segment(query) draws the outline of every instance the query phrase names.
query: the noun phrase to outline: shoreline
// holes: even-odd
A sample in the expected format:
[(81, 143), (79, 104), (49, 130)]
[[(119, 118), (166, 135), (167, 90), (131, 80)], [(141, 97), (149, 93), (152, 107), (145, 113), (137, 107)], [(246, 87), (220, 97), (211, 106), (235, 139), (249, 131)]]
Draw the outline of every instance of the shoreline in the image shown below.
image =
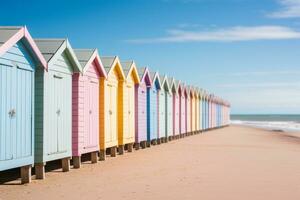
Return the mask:
[(42, 181), (34, 180), (30, 185), (17, 185), (18, 180), (0, 184), (0, 200), (55, 199), (122, 199), (152, 199), (202, 199), (259, 200), (271, 199), (276, 200), (287, 199), (291, 200), (300, 198), (300, 160), (299, 156), (300, 150), (300, 138), (291, 136), (289, 134), (242, 126), (232, 125), (228, 127), (213, 130), (160, 145), (111, 158), (97, 164), (84, 163), (81, 169), (73, 169), (67, 173), (63, 173), (59, 170), (54, 170), (47, 172), (47, 178)]

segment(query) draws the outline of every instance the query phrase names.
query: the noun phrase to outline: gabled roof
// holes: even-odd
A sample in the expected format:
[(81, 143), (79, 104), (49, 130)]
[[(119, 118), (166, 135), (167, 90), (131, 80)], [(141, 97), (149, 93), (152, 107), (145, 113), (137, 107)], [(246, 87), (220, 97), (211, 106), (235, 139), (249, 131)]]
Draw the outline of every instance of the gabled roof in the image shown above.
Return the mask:
[(194, 96), (196, 96), (196, 98), (199, 98), (199, 88), (198, 87), (194, 87)]
[(148, 68), (146, 67), (137, 67), (137, 71), (139, 76), (140, 82), (141, 82), (145, 81), (146, 85), (151, 87), (152, 83), (152, 81), (150, 73)]
[(177, 95), (179, 93), (180, 81), (181, 80), (175, 80), (174, 78), (174, 88)]
[(158, 72), (154, 72), (148, 71), (150, 72), (150, 76), (152, 81), (152, 86), (157, 84), (155, 84), (155, 83), (157, 79), (159, 89), (161, 89), (162, 85), (159, 77), (159, 73)]
[(184, 82), (182, 82), (180, 81), (178, 85), (178, 93), (180, 89), (181, 93), (183, 93), (184, 95), (185, 91), (185, 86)]
[(47, 69), (47, 63), (43, 56), (42, 55), (36, 44), (29, 33), (26, 27), (7, 27), (3, 26), (5, 27), (0, 27), (0, 56), (6, 52), (14, 45), (22, 39), (24, 39), (24, 43), (28, 48), (30, 50), (33, 57), (40, 65), (46, 69)]
[(131, 74), (133, 75), (135, 83), (139, 83), (140, 81), (135, 62), (132, 60), (130, 61), (121, 61), (121, 63), (123, 70), (124, 74), (126, 78), (127, 79), (130, 75)]
[(178, 94), (178, 92), (177, 88), (175, 84), (175, 79), (173, 77), (169, 77), (167, 78), (170, 89), (170, 91), (175, 92), (175, 94)]
[(92, 62), (95, 62), (99, 72), (100, 76), (107, 77), (107, 75), (102, 63), (99, 56), (98, 51), (97, 49), (74, 49), (75, 54), (83, 70), (83, 73), (85, 73), (91, 65)]
[(170, 85), (169, 84), (167, 75), (160, 75), (159, 77), (161, 82), (162, 88), (164, 88), (165, 90), (164, 86), (166, 85), (167, 88), (166, 89), (168, 91), (170, 91)]
[(44, 57), (48, 63), (48, 65), (50, 65), (54, 62), (56, 62), (56, 58), (59, 56), (65, 51), (67, 55), (69, 60), (74, 68), (72, 69), (77, 72), (82, 72), (82, 68), (70, 44), (68, 40), (69, 39), (36, 39), (33, 41), (35, 41), (37, 45)]
[(125, 75), (119, 59), (118, 56), (100, 56), (100, 58), (101, 60), (107, 75), (108, 76), (111, 71), (113, 71), (116, 66), (117, 68), (118, 73), (122, 76), (120, 78), (123, 80), (125, 80)]

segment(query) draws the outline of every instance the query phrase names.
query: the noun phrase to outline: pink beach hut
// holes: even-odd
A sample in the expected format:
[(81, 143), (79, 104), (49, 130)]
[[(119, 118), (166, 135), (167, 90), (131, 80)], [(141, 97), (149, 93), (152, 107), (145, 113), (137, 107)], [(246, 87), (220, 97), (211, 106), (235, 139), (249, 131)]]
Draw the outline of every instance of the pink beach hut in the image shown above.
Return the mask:
[(147, 147), (146, 146), (147, 138), (147, 112), (148, 104), (150, 104), (150, 99), (147, 98), (149, 92), (150, 94), (150, 89), (152, 86), (152, 82), (151, 78), (150, 73), (147, 67), (138, 67), (137, 69), (138, 75), (140, 79), (140, 83), (139, 84), (135, 86), (135, 146), (136, 150), (138, 150), (140, 146), (143, 148)]
[(80, 168), (81, 162), (81, 154), (91, 153), (91, 162), (96, 164), (99, 150), (99, 93), (100, 89), (99, 82), (100, 77), (106, 78), (107, 76), (104, 68), (99, 57), (97, 49), (74, 49), (75, 54), (79, 61), (83, 69), (82, 73), (74, 73), (72, 77), (72, 139), (72, 146), (73, 162), (74, 168)]
[(179, 119), (180, 123), (179, 124), (179, 131), (182, 138), (186, 132), (186, 94), (185, 90), (184, 83), (180, 83), (178, 88), (179, 102), (179, 114), (180, 112)]

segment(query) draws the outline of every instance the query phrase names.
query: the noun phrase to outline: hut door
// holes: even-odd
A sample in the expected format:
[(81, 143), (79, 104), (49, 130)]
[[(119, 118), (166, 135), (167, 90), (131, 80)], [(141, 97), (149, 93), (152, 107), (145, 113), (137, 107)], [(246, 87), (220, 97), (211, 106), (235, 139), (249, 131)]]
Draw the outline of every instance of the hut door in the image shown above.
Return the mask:
[(95, 94), (94, 93), (99, 90), (98, 89), (98, 82), (94, 81), (88, 81), (86, 88), (86, 93), (85, 97), (87, 98), (85, 102), (86, 110), (84, 111), (88, 114), (86, 114), (86, 129), (85, 144), (85, 148), (91, 148), (97, 146), (97, 138), (94, 136), (99, 133), (98, 132), (98, 121), (97, 123), (98, 117), (97, 119), (98, 104), (96, 98), (94, 98)]
[(172, 115), (172, 95), (170, 94), (168, 94), (168, 119), (167, 117), (168, 121), (168, 134), (171, 135), (172, 133), (172, 124), (173, 120)]
[(63, 117), (67, 115), (66, 111), (67, 107), (68, 106), (63, 104), (64, 100), (66, 96), (65, 85), (68, 85), (67, 79), (62, 74), (54, 72), (54, 73), (49, 72), (50, 77), (52, 80), (51, 79), (52, 86), (51, 93), (50, 98), (51, 96), (50, 103), (52, 114), (50, 117), (51, 119), (51, 128), (53, 132), (49, 133), (48, 139), (47, 143), (49, 144), (48, 151), (48, 155), (56, 154), (57, 153), (66, 151), (65, 147), (65, 143), (64, 130), (65, 117)]
[(32, 98), (32, 70), (24, 70), (20, 68), (13, 66), (5, 66), (0, 64), (0, 78), (1, 82), (0, 89), (0, 111), (1, 115), (0, 122), (0, 161), (13, 159), (20, 158), (32, 155), (31, 149), (32, 145)]
[(117, 118), (116, 114), (117, 100), (117, 89), (115, 84), (108, 84), (108, 94), (107, 98), (108, 106), (108, 128), (106, 137), (108, 142), (110, 142), (116, 139), (116, 137), (117, 131), (116, 133), (117, 127), (116, 128)]
[(157, 94), (155, 90), (153, 88), (151, 96), (151, 115), (150, 117), (151, 125), (150, 129), (151, 133), (152, 136), (157, 133), (158, 129), (157, 131), (157, 122), (158, 118), (157, 111), (157, 104), (158, 106), (157, 99)]
[(166, 97), (165, 99), (165, 94), (163, 90), (162, 89), (160, 93), (159, 104), (159, 110), (160, 114), (159, 123), (160, 121), (159, 125), (160, 129), (159, 133), (160, 137), (165, 137), (166, 122), (165, 109), (166, 106), (165, 105)]
[(127, 121), (128, 125), (127, 123), (128, 130), (127, 131), (126, 138), (130, 138), (130, 137), (132, 134), (133, 129), (133, 125), (134, 119), (133, 120), (134, 115), (133, 110), (134, 101), (133, 97), (134, 97), (133, 91), (133, 87), (131, 86), (127, 86), (127, 98), (128, 102), (127, 102), (128, 104), (127, 106), (128, 110), (127, 115), (128, 123)]
[(10, 160), (14, 157), (13, 153), (13, 149), (14, 139), (16, 132), (16, 126), (14, 117), (12, 113), (15, 105), (16, 97), (13, 92), (16, 91), (15, 84), (16, 79), (15, 78), (15, 68), (9, 66), (5, 66), (0, 64), (0, 78), (1, 82), (0, 89), (0, 109), (1, 113), (0, 124), (0, 161), (6, 160)]

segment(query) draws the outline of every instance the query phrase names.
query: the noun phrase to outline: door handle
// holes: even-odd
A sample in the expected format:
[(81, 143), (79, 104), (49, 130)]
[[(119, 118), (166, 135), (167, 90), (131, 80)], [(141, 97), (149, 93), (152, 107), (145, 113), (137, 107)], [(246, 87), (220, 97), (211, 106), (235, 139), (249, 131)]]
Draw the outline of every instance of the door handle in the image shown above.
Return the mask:
[(13, 118), (16, 114), (16, 110), (15, 109), (11, 109), (8, 113), (10, 118)]
[(112, 111), (110, 110), (109, 109), (109, 114), (112, 115)]
[(89, 114), (92, 114), (92, 110), (91, 111), (90, 109)]
[(61, 111), (59, 108), (56, 112), (57, 115), (60, 115)]

